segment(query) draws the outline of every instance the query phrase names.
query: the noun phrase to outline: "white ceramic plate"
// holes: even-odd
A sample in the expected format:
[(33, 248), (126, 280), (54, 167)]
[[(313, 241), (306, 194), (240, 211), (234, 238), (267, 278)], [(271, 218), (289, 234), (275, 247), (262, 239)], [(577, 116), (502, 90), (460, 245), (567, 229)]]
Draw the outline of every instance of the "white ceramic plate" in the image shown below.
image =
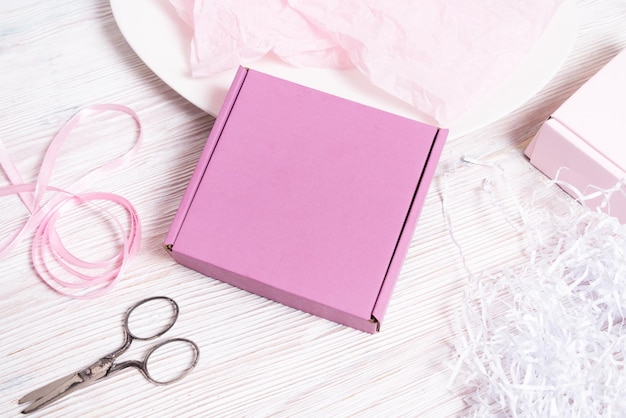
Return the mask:
[[(129, 44), (150, 69), (166, 83), (189, 101), (213, 116), (217, 116), (236, 69), (211, 77), (193, 78), (190, 74), (188, 60), (192, 32), (177, 15), (174, 9), (167, 0), (110, 0), (111, 7), (118, 26)], [(449, 138), (459, 137), (486, 125), (513, 111), (538, 92), (559, 70), (572, 49), (578, 29), (577, 12), (574, 0), (566, 0), (560, 8), (535, 46), (523, 60), (509, 80), (486, 97), (476, 106), (449, 124)], [(436, 124), (432, 119), (409, 104), (398, 99), (375, 86), (356, 69), (338, 70), (304, 68), (295, 68), (267, 56), (249, 67), (295, 82), (368, 105), (431, 124)]]

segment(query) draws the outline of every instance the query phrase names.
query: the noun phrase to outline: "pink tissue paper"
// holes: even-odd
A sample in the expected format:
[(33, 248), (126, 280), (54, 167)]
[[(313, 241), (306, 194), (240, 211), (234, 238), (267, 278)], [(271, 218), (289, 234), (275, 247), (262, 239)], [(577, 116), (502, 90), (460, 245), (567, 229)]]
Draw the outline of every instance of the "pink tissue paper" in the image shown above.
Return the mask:
[(626, 51), (622, 51), (589, 80), (552, 114), (549, 120), (544, 123), (525, 151), (532, 164), (549, 177), (557, 180), (564, 190), (582, 201), (590, 208), (604, 210), (626, 224), (626, 149), (623, 144), (626, 133), (626, 115), (624, 111), (626, 104)]
[(538, 39), (563, 0), (510, 0), (488, 1), (444, 0), (398, 0), (383, 2), (374, 0), (260, 0), (252, 2), (241, 0), (170, 0), (182, 18), (193, 30), (190, 60), (193, 76), (206, 76), (251, 63), (271, 52), (291, 65), (333, 68), (356, 67), (375, 85), (413, 105), (436, 120), (443, 126), (466, 111), (506, 78)]
[(378, 331), (410, 241), (447, 134), (445, 130), (385, 112), (240, 66), (164, 243), (176, 261), (206, 275), (287, 305), (366, 332)]

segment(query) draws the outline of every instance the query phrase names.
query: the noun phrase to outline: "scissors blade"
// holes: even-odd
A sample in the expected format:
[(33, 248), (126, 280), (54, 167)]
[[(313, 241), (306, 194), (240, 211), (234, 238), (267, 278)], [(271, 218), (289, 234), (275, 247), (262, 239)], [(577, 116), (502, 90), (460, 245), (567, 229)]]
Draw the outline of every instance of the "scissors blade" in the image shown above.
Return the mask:
[(21, 413), (28, 413), (33, 412), (66, 395), (77, 389), (84, 380), (79, 373), (73, 373), (73, 374), (48, 384), (26, 395), (19, 400), (17, 404), (22, 404), (28, 402), (33, 402), (28, 406)]
[(33, 402), (28, 406), (21, 412), (26, 414), (37, 410), (71, 393), (77, 389), (86, 386), (107, 376), (114, 359), (111, 357), (105, 357), (88, 367), (70, 375), (52, 382), (27, 394), (18, 401), (18, 404)]
[(56, 380), (41, 387), (25, 395), (18, 400), (18, 404), (21, 404), (39, 399), (60, 386), (67, 381), (75, 377), (78, 373), (72, 373), (72, 374)]

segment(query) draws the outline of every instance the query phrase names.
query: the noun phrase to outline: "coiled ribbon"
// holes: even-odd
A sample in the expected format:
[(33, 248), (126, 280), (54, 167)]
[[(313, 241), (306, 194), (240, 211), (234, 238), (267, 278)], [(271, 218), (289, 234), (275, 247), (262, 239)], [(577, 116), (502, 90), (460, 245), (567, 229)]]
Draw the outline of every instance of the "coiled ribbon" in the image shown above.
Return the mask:
[[(0, 163), (11, 184), (0, 188), (0, 196), (18, 195), (30, 213), (28, 219), (14, 232), (0, 243), (0, 259), (6, 257), (30, 232), (35, 231), (32, 247), (32, 262), (39, 277), (51, 288), (57, 292), (70, 297), (82, 299), (97, 297), (111, 290), (121, 277), (128, 263), (138, 252), (141, 235), (141, 227), (136, 210), (128, 200), (116, 194), (103, 192), (83, 192), (94, 179), (120, 167), (134, 157), (140, 148), (142, 137), (142, 129), (140, 119), (135, 112), (126, 106), (114, 104), (95, 104), (87, 107), (77, 112), (59, 131), (49, 145), (42, 163), (37, 180), (33, 183), (25, 183), (0, 140)], [(49, 184), (53, 169), (63, 143), (85, 116), (110, 111), (124, 113), (132, 117), (138, 128), (136, 140), (132, 148), (122, 155), (96, 168), (79, 178), (69, 186), (62, 189)], [(109, 219), (121, 237), (121, 249), (116, 255), (105, 261), (89, 261), (81, 259), (70, 252), (63, 243), (55, 226), (64, 211), (82, 205), (88, 205)], [(122, 222), (109, 211), (96, 202), (111, 201), (123, 208), (128, 215), (128, 222)], [(45, 192), (53, 192), (53, 196), (43, 204), (43, 199)]]

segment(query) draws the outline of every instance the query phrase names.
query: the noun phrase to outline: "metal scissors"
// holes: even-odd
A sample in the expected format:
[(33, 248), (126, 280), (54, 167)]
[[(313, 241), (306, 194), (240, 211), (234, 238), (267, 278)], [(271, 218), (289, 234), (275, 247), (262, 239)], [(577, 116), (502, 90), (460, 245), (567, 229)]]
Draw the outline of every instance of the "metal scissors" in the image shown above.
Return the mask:
[[(124, 337), (124, 342), (121, 347), (87, 367), (82, 369), (77, 372), (48, 384), (22, 397), (17, 403), (21, 404), (29, 402), (32, 403), (21, 412), (25, 414), (40, 409), (80, 388), (86, 387), (105, 378), (109, 377), (124, 369), (131, 367), (138, 369), (148, 381), (158, 385), (164, 385), (173, 383), (183, 378), (196, 366), (199, 355), (199, 348), (193, 341), (183, 338), (176, 338), (168, 339), (153, 345), (147, 352), (142, 360), (132, 360), (115, 363), (115, 359), (128, 350), (134, 340), (152, 340), (161, 336), (171, 329), (178, 317), (179, 307), (173, 299), (163, 296), (156, 296), (139, 301), (126, 312), (123, 323)], [(157, 378), (149, 372), (148, 361), (157, 351), (165, 352), (164, 346), (175, 345), (184, 347), (186, 352), (183, 364), (189, 365), (173, 376)], [(167, 323), (151, 328), (159, 328), (146, 331), (138, 332), (135, 325), (131, 325), (131, 316), (140, 306), (153, 303), (168, 304), (171, 312)], [(176, 355), (180, 356), (181, 348), (177, 347)], [(169, 360), (169, 354), (161, 354)], [(152, 324), (160, 321), (149, 320)], [(142, 307), (142, 311), (151, 307)], [(177, 366), (181, 363), (177, 361)]]

